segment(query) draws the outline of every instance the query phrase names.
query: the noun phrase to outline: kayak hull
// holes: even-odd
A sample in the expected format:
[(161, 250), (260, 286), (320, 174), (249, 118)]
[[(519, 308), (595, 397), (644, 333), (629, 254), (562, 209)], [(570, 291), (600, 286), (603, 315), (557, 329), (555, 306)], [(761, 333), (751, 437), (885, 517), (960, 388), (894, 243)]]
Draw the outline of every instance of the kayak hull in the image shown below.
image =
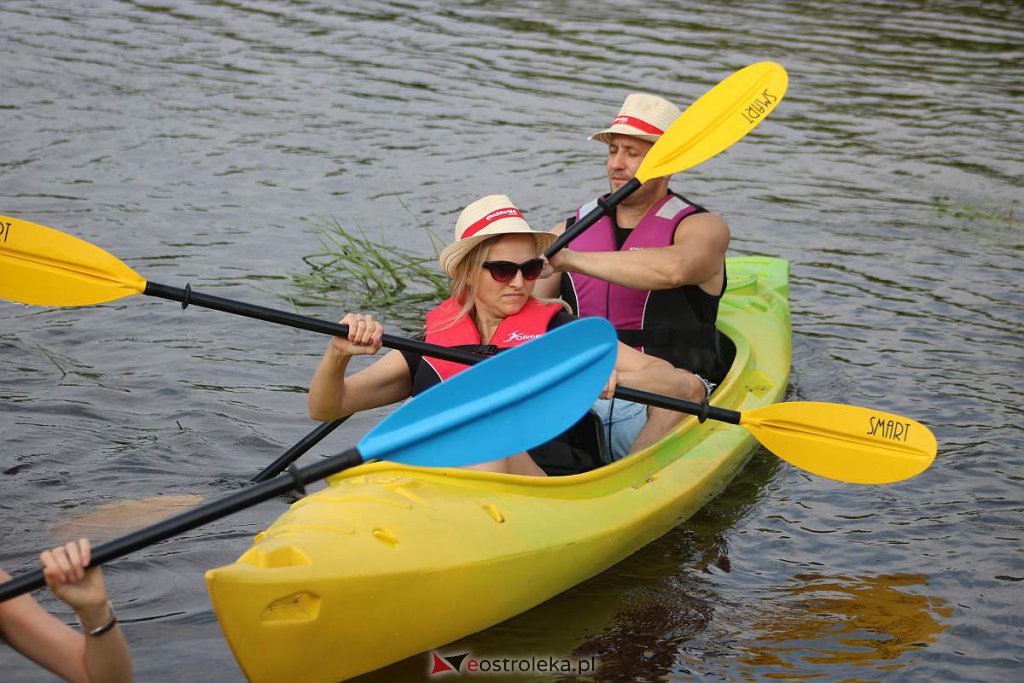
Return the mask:
[[(508, 476), (457, 469), (410, 467), (386, 462), (370, 463), (329, 478), (327, 488), (301, 499), (271, 525), (235, 563), (207, 572), (206, 577), (215, 611), (234, 654), (247, 677), (255, 681), (335, 681), (370, 671), (486, 628), (522, 612), (603, 571), (685, 521), (724, 488), (746, 462), (757, 443), (742, 427), (687, 417), (668, 438), (623, 460), (582, 475), (545, 478)], [(720, 306), (718, 327), (735, 342), (736, 356), (730, 372), (713, 397), (713, 404), (741, 412), (779, 401), (785, 392), (790, 362), (788, 264), (775, 258), (729, 259), (730, 287)]]

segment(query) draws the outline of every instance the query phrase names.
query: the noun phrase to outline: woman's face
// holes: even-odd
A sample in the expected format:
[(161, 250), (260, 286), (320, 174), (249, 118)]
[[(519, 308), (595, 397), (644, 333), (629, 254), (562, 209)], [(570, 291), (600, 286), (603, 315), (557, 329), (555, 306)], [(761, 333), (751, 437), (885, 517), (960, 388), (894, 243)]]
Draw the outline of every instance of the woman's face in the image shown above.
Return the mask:
[[(502, 318), (518, 313), (526, 304), (534, 289), (537, 280), (527, 281), (520, 270), (510, 281), (504, 283), (496, 281), (487, 269), (480, 267), (474, 277), (473, 294), (477, 311), (485, 315)], [(538, 257), (536, 241), (532, 235), (524, 234), (510, 234), (500, 237), (490, 248), (484, 261), (508, 261), (519, 264)]]

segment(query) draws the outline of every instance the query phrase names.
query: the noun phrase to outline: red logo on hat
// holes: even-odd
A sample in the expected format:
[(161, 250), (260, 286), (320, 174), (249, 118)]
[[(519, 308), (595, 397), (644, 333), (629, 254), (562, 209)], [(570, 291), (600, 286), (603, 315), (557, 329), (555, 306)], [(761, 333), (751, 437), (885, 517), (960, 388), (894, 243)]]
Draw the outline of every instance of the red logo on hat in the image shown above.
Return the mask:
[(464, 239), (472, 236), (490, 224), (498, 220), (506, 218), (522, 218), (521, 212), (513, 206), (495, 210), (487, 214), (482, 218), (470, 225), (463, 233), (460, 239)]
[(619, 115), (612, 121), (612, 126), (619, 124), (627, 125), (640, 130), (648, 134), (655, 135), (662, 135), (664, 131), (640, 119), (625, 115)]

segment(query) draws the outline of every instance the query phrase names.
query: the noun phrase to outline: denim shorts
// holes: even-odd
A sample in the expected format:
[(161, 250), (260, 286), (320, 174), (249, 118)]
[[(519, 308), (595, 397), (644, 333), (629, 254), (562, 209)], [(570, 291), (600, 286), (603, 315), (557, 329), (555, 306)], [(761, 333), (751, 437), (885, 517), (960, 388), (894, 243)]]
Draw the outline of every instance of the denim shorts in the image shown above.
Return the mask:
[(608, 443), (613, 461), (628, 455), (630, 447), (635, 440), (646, 423), (647, 417), (647, 409), (643, 404), (617, 399), (598, 399), (590, 408), (601, 421), (604, 434), (608, 437), (610, 424), (610, 437)]

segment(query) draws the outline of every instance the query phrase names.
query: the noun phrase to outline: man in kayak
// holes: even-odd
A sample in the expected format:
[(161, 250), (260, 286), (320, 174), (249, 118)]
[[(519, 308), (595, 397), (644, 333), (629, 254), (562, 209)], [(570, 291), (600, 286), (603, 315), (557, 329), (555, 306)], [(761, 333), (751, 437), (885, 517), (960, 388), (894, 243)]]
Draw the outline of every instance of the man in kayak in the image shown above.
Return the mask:
[[(539, 255), (555, 240), (554, 234), (534, 231), (505, 195), (490, 195), (470, 204), (460, 213), (455, 230), (455, 240), (440, 253), (440, 263), (451, 279), (451, 296), (426, 315), (425, 342), (489, 353), (525, 343), (573, 319), (564, 309), (562, 302), (539, 301), (533, 291), (544, 264)], [(384, 328), (369, 315), (349, 314), (341, 322), (349, 327), (348, 338), (336, 337), (330, 342), (311, 382), (308, 401), (310, 416), (318, 420), (334, 420), (353, 413), (397, 402), (419, 393), (464, 370), (467, 366), (405, 352), (391, 351), (365, 369), (345, 377), (351, 356), (377, 353)], [(618, 381), (631, 387), (693, 400), (704, 395), (703, 385), (693, 374), (673, 368), (668, 362), (641, 353), (620, 342), (616, 366), (603, 395), (610, 397)], [(472, 468), (514, 474), (543, 475), (543, 471), (526, 452)]]
[[(538, 286), (538, 296), (562, 296), (579, 316), (601, 316), (610, 320), (619, 332), (619, 338), (631, 346), (695, 373), (704, 381), (707, 396), (725, 374), (719, 335), (715, 327), (719, 301), (726, 288), (725, 254), (731, 237), (725, 220), (669, 190), (670, 176), (648, 180), (603, 218), (551, 259), (551, 270), (562, 277), (546, 277)], [(633, 178), (649, 149), (682, 112), (663, 98), (647, 94), (630, 94), (610, 126), (590, 138), (607, 145), (606, 171), (611, 192)], [(681, 419), (681, 414), (616, 400), (595, 406), (608, 426), (614, 443), (633, 442), (631, 451), (652, 441), (642, 430), (663, 433)], [(574, 215), (552, 229), (556, 235), (597, 206), (604, 195), (577, 209)]]
[[(132, 668), (127, 645), (107, 596), (100, 567), (87, 569), (91, 550), (88, 540), (81, 539), (42, 553), (41, 558), (47, 583), (52, 592), (75, 611), (84, 633), (77, 632), (45, 610), (30, 595), (23, 595), (0, 603), (0, 636), (16, 650), (63, 679), (77, 683), (90, 683), (132, 681)], [(0, 583), (11, 579), (8, 574), (0, 569)]]

